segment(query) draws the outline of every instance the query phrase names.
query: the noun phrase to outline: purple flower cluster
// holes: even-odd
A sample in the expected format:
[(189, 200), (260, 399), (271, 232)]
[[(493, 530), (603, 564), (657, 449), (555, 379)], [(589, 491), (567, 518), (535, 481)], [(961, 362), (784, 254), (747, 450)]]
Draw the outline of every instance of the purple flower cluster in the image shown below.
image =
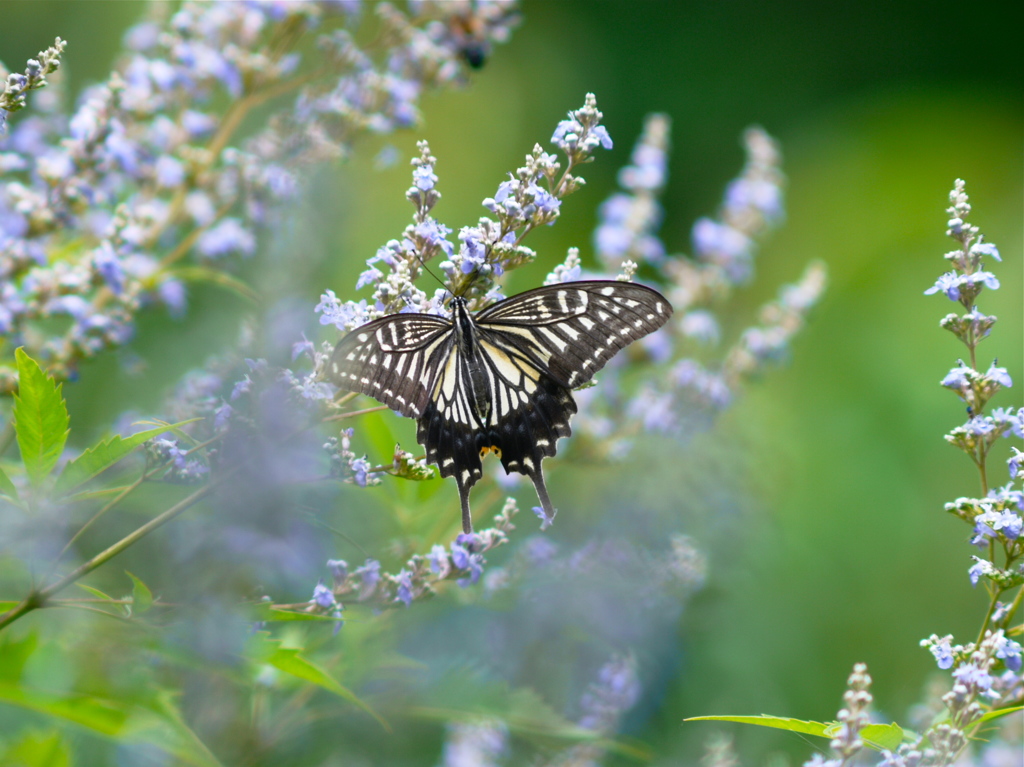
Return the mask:
[(209, 467), (199, 459), (192, 456), (192, 451), (182, 449), (177, 440), (161, 437), (150, 441), (147, 445), (147, 453), (151, 463), (158, 465), (166, 465), (167, 469), (162, 478), (166, 481), (193, 484), (202, 481), (209, 472)]
[[(39, 99), (37, 114), (14, 123), (0, 140), (0, 328), (10, 350), (22, 346), (60, 379), (72, 378), (81, 359), (123, 344), (132, 336), (136, 314), (148, 306), (163, 305), (176, 315), (186, 311), (185, 279), (212, 272), (181, 267), (184, 258), (199, 260), (206, 270), (225, 270), (224, 258), (251, 256), (257, 249), (257, 230), (271, 222), (271, 213), (299, 191), (299, 167), (317, 160), (344, 155), (360, 132), (386, 133), (417, 122), (419, 97), (428, 89), (458, 84), (465, 78), (464, 37), (451, 32), (454, 18), (473, 29), (476, 43), (484, 48), (506, 39), (517, 18), (513, 2), (484, 2), (471, 4), (415, 3), (411, 17), (384, 3), (376, 9), (388, 32), (369, 48), (359, 48), (345, 28), (359, 23), (360, 3), (303, 2), (299, 3), (185, 3), (170, 15), (159, 9), (125, 35), (126, 54), (107, 82), (84, 91), (71, 114), (60, 113), (56, 100)], [(0, 124), (57, 70), (65, 43), (61, 40), (28, 63), (24, 74), (9, 74), (0, 99)], [(237, 143), (236, 130), (253, 109), (270, 98), (293, 96), (243, 144)], [(13, 364), (0, 358), (0, 392), (17, 387)], [(301, 57), (303, 39), (315, 34), (321, 53), (307, 61)], [(421, 174), (417, 183), (429, 185), (429, 174)]]
[[(944, 256), (954, 269), (944, 275), (925, 294), (941, 293), (962, 307), (964, 314), (950, 313), (943, 318), (940, 325), (954, 334), (967, 350), (967, 361), (961, 360), (941, 381), (942, 386), (954, 392), (967, 406), (968, 420), (945, 435), (947, 442), (966, 453), (980, 469), (985, 496), (981, 498), (960, 498), (946, 505), (946, 510), (958, 516), (973, 527), (972, 543), (985, 553), (976, 557), (967, 572), (971, 582), (976, 585), (984, 579), (994, 599), (1005, 590), (1024, 584), (1024, 576), (1018, 563), (1024, 556), (1024, 540), (1020, 537), (1024, 523), (1024, 492), (1013, 483), (1019, 482), (1018, 467), (1010, 458), (1010, 485), (990, 488), (986, 464), (988, 456), (1000, 438), (1024, 439), (1024, 409), (1009, 407), (986, 410), (992, 397), (1014, 384), (1008, 371), (993, 360), (982, 373), (977, 361), (977, 347), (989, 335), (998, 318), (981, 313), (975, 302), (984, 288), (998, 289), (999, 281), (985, 269), (985, 259), (1001, 260), (996, 245), (985, 242), (978, 227), (966, 222), (971, 209), (963, 180), (957, 179), (951, 192), (946, 234), (960, 246)], [(1002, 553), (1003, 564), (996, 564), (997, 553)]]
[[(508, 533), (515, 529), (511, 519), (519, 512), (514, 499), (508, 498), (499, 514), (494, 517), (494, 526), (471, 534), (459, 534), (448, 548), (436, 543), (426, 555), (417, 554), (411, 557), (397, 573), (382, 572), (380, 561), (368, 559), (364, 565), (350, 572), (344, 560), (328, 560), (333, 579), (332, 594), (335, 601), (327, 606), (333, 609), (347, 598), (381, 607), (393, 607), (396, 603), (410, 606), (412, 602), (433, 596), (437, 585), (448, 580), (455, 580), (460, 587), (465, 588), (478, 582), (483, 574), (486, 552), (508, 542)], [(309, 609), (327, 610), (324, 598), (311, 601)]]
[[(419, 142), (420, 156), (413, 159), (412, 184), (405, 195), (415, 208), (413, 220), (400, 238), (387, 242), (366, 262), (368, 267), (357, 280), (356, 289), (374, 288), (370, 300), (341, 302), (332, 290), (325, 291), (316, 307), (321, 322), (346, 331), (378, 317), (399, 312), (446, 314), (444, 300), (449, 293), (467, 296), (473, 311), (502, 297), (494, 282), (503, 274), (533, 260), (535, 253), (519, 243), (536, 226), (552, 224), (558, 217), (562, 199), (580, 187), (584, 181), (573, 174), (575, 167), (588, 160), (598, 147), (611, 148), (611, 141), (592, 93), (587, 95), (584, 106), (559, 123), (551, 140), (566, 154), (564, 173), (556, 157), (536, 145), (523, 166), (498, 186), (495, 195), (482, 203), (495, 218), (481, 217), (476, 225), (462, 227), (457, 234), (459, 248), (448, 238), (454, 230), (433, 218), (430, 212), (440, 199), (436, 162), (426, 141)], [(431, 296), (413, 284), (434, 257), (443, 259), (438, 266), (445, 275), (447, 291), (438, 289)]]
[[(977, 643), (953, 644), (953, 637), (932, 635), (920, 643), (932, 653), (939, 669), (952, 671), (952, 689), (942, 697), (945, 717), (930, 716), (925, 733), (894, 752), (885, 752), (882, 764), (891, 767), (908, 767), (919, 764), (950, 764), (961, 761), (987, 711), (1018, 703), (1024, 691), (1022, 645), (1007, 636), (1007, 629), (1020, 605), (1020, 593), (1024, 580), (1021, 562), (1024, 558), (1024, 491), (1014, 484), (1021, 480), (1018, 448), (1009, 460), (1010, 484), (990, 488), (987, 458), (1000, 437), (1024, 438), (1024, 421), (1019, 408), (997, 408), (986, 414), (989, 401), (999, 390), (1013, 386), (1008, 372), (994, 361), (982, 373), (977, 363), (977, 345), (989, 335), (997, 317), (982, 314), (974, 303), (984, 288), (998, 289), (997, 277), (984, 270), (984, 258), (1000, 259), (996, 246), (984, 242), (978, 228), (965, 222), (971, 209), (962, 179), (956, 181), (951, 192), (947, 233), (960, 247), (944, 256), (954, 267), (924, 293), (941, 294), (962, 306), (964, 314), (948, 314), (940, 323), (967, 347), (969, 362), (962, 361), (941, 380), (941, 385), (953, 391), (968, 407), (968, 421), (945, 435), (946, 441), (968, 454), (980, 471), (983, 498), (960, 497), (944, 508), (973, 527), (971, 542), (983, 552), (967, 570), (971, 584), (984, 583), (991, 602)], [(1004, 594), (1017, 590), (1016, 598), (1004, 603)], [(998, 739), (988, 749), (1000, 747)]]
[(668, 147), (670, 136), (670, 120), (666, 115), (654, 114), (646, 119), (643, 133), (632, 153), (632, 163), (619, 171), (619, 184), (625, 192), (613, 194), (601, 206), (600, 215), (601, 221), (595, 231), (593, 240), (596, 254), (608, 271), (618, 271), (625, 260), (660, 265), (665, 256), (665, 247), (656, 234), (664, 215), (658, 198), (667, 181)]
[(606, 734), (615, 733), (620, 718), (633, 707), (640, 698), (641, 690), (638, 676), (636, 659), (630, 655), (613, 658), (599, 669), (596, 681), (589, 686), (580, 703), (582, 712), (578, 723), (581, 727)]
[[(934, 635), (920, 643), (931, 651), (941, 669), (952, 669), (953, 688), (941, 697), (947, 713), (937, 724), (933, 724), (916, 742), (905, 743), (894, 753), (886, 753), (882, 764), (891, 767), (911, 767), (918, 764), (954, 764), (969, 745), (974, 731), (987, 710), (1003, 708), (1018, 701), (1024, 690), (1024, 677), (1021, 673), (1022, 663), (1022, 649), (1020, 644), (1010, 639), (1000, 630), (986, 631), (982, 640), (965, 646), (952, 644), (952, 636), (939, 637)], [(1004, 667), (1002, 673), (997, 670), (998, 664)]]
[(331, 468), (331, 476), (339, 477), (345, 481), (363, 487), (379, 485), (382, 481), (380, 475), (385, 471), (385, 467), (374, 468), (365, 455), (359, 456), (351, 450), (351, 442), (354, 431), (352, 427), (341, 430), (340, 438), (330, 437), (323, 446), (329, 457)]
[[(666, 184), (670, 125), (667, 116), (651, 115), (634, 150), (631, 164), (619, 172), (621, 191), (604, 202), (594, 240), (598, 255), (606, 269), (620, 270), (627, 279), (640, 268), (659, 275), (676, 310), (676, 320), (640, 342), (650, 363), (667, 366), (666, 374), (648, 377), (633, 393), (619, 391), (618, 360), (612, 360), (595, 389), (581, 394), (580, 430), (601, 441), (608, 456), (619, 456), (627, 452), (637, 423), (646, 431), (682, 437), (709, 423), (714, 414), (730, 405), (739, 387), (767, 367), (786, 359), (793, 337), (803, 328), (808, 314), (825, 290), (825, 269), (820, 263), (811, 264), (797, 283), (782, 287), (776, 300), (763, 307), (755, 325), (741, 332), (731, 348), (716, 350), (722, 333), (712, 307), (727, 297), (733, 288), (751, 278), (757, 240), (782, 219), (782, 176), (778, 166), (781, 157), (773, 140), (757, 127), (744, 134), (748, 160), (740, 176), (729, 185), (719, 218), (698, 220), (693, 229), (695, 259), (669, 254), (656, 233), (663, 216), (658, 197)], [(578, 268), (578, 256), (574, 254), (548, 278), (551, 283)]]
[(490, 719), (471, 723), (456, 722), (447, 725), (445, 741), (441, 758), (441, 767), (496, 767), (509, 748), (507, 725), (497, 720)]

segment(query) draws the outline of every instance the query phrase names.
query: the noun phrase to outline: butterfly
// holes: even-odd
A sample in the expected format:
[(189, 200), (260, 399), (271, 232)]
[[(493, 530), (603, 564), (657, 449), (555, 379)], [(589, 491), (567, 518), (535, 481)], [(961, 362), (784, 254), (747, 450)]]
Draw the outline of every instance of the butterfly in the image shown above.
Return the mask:
[(524, 474), (533, 481), (547, 522), (555, 515), (543, 478), (542, 459), (555, 455), (557, 439), (571, 435), (569, 420), (578, 410), (570, 390), (586, 383), (622, 348), (663, 326), (674, 310), (659, 292), (639, 284), (617, 281), (582, 281), (556, 284), (526, 291), (471, 314), (463, 296), (451, 298), (451, 319), (429, 314), (405, 313), (386, 316), (356, 328), (338, 342), (327, 366), (327, 377), (341, 389), (368, 394), (404, 416), (418, 419), (417, 441), (425, 447), (427, 461), (437, 465), (442, 477), (454, 476), (459, 490), (464, 532), (473, 532), (468, 492), (482, 476), (482, 458), (494, 453), (506, 471)]

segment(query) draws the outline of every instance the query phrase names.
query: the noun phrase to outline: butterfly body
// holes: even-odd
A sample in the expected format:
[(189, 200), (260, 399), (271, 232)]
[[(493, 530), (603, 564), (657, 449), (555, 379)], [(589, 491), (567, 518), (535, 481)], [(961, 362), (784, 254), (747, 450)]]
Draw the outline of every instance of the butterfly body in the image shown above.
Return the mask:
[(464, 531), (472, 531), (468, 491), (482, 477), (482, 459), (491, 453), (499, 458), (506, 472), (514, 471), (531, 477), (548, 520), (556, 514), (546, 491), (541, 465), (544, 458), (555, 455), (557, 439), (571, 435), (570, 417), (578, 411), (570, 390), (588, 381), (620, 348), (662, 326), (673, 309), (659, 293), (637, 284), (609, 281), (588, 281), (547, 286), (516, 295), (472, 315), (461, 297), (451, 299), (452, 319), (422, 314), (392, 314), (356, 329), (338, 342), (328, 367), (329, 378), (342, 388), (365, 393), (418, 422), (417, 440), (425, 447), (428, 461), (437, 465), (442, 477), (454, 476), (459, 487)]

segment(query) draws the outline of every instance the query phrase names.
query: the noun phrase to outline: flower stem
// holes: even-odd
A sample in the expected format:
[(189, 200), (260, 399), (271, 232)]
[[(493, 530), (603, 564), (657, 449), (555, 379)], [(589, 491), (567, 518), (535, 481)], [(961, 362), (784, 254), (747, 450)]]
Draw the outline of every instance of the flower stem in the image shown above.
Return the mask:
[(228, 471), (216, 480), (209, 483), (84, 563), (67, 575), (44, 588), (32, 591), (19, 605), (0, 616), (0, 631), (30, 611), (44, 606), (49, 598), (102, 565), (150, 533), (197, 503), (211, 493), (218, 485), (235, 472), (237, 468)]

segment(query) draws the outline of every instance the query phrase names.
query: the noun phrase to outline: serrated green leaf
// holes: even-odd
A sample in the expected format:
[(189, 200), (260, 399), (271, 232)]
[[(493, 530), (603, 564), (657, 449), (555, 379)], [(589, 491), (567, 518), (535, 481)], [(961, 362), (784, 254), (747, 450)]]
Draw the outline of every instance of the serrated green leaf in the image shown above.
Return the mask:
[(8, 749), (0, 754), (0, 765), (17, 765), (21, 767), (70, 767), (71, 763), (69, 746), (60, 733), (54, 730), (44, 733), (32, 731), (25, 734), (18, 740), (12, 743)]
[(357, 706), (373, 717), (386, 731), (391, 732), (391, 727), (382, 717), (347, 688), (340, 684), (325, 670), (308, 659), (301, 656), (298, 649), (278, 647), (265, 659), (267, 663), (281, 671), (316, 685), (333, 693)]
[(60, 696), (25, 688), (5, 682), (0, 682), (0, 701), (44, 714), (76, 724), (104, 735), (115, 737), (120, 733), (128, 717), (127, 710), (123, 705), (113, 701), (100, 699), (89, 696)]
[(20, 346), (15, 352), (19, 376), (18, 393), (14, 398), (14, 420), (17, 439), (28, 478), (33, 487), (38, 487), (54, 468), (63, 450), (69, 431), (69, 418), (59, 385), (40, 368), (38, 364)]
[(176, 269), (168, 273), (173, 277), (187, 281), (214, 284), (227, 289), (245, 300), (255, 304), (260, 302), (261, 297), (251, 286), (229, 274), (219, 270), (215, 270), (200, 266), (190, 266)]
[(183, 426), (201, 419), (192, 419), (180, 423), (163, 425), (138, 433), (126, 438), (116, 435), (86, 450), (78, 457), (66, 465), (57, 480), (54, 493), (65, 496), (115, 464), (140, 445), (164, 432), (176, 430)]
[(19, 501), (19, 496), (16, 487), (2, 468), (0, 468), (0, 494), (9, 498), (15, 501)]
[(152, 606), (153, 600), (153, 595), (149, 588), (142, 581), (129, 571), (125, 571), (133, 582), (132, 600), (133, 612), (140, 613), (147, 611)]
[(722, 721), (753, 725), (778, 729), (821, 737), (827, 737), (826, 730), (829, 725), (819, 722), (762, 715), (758, 716), (713, 716), (691, 717), (682, 721)]

